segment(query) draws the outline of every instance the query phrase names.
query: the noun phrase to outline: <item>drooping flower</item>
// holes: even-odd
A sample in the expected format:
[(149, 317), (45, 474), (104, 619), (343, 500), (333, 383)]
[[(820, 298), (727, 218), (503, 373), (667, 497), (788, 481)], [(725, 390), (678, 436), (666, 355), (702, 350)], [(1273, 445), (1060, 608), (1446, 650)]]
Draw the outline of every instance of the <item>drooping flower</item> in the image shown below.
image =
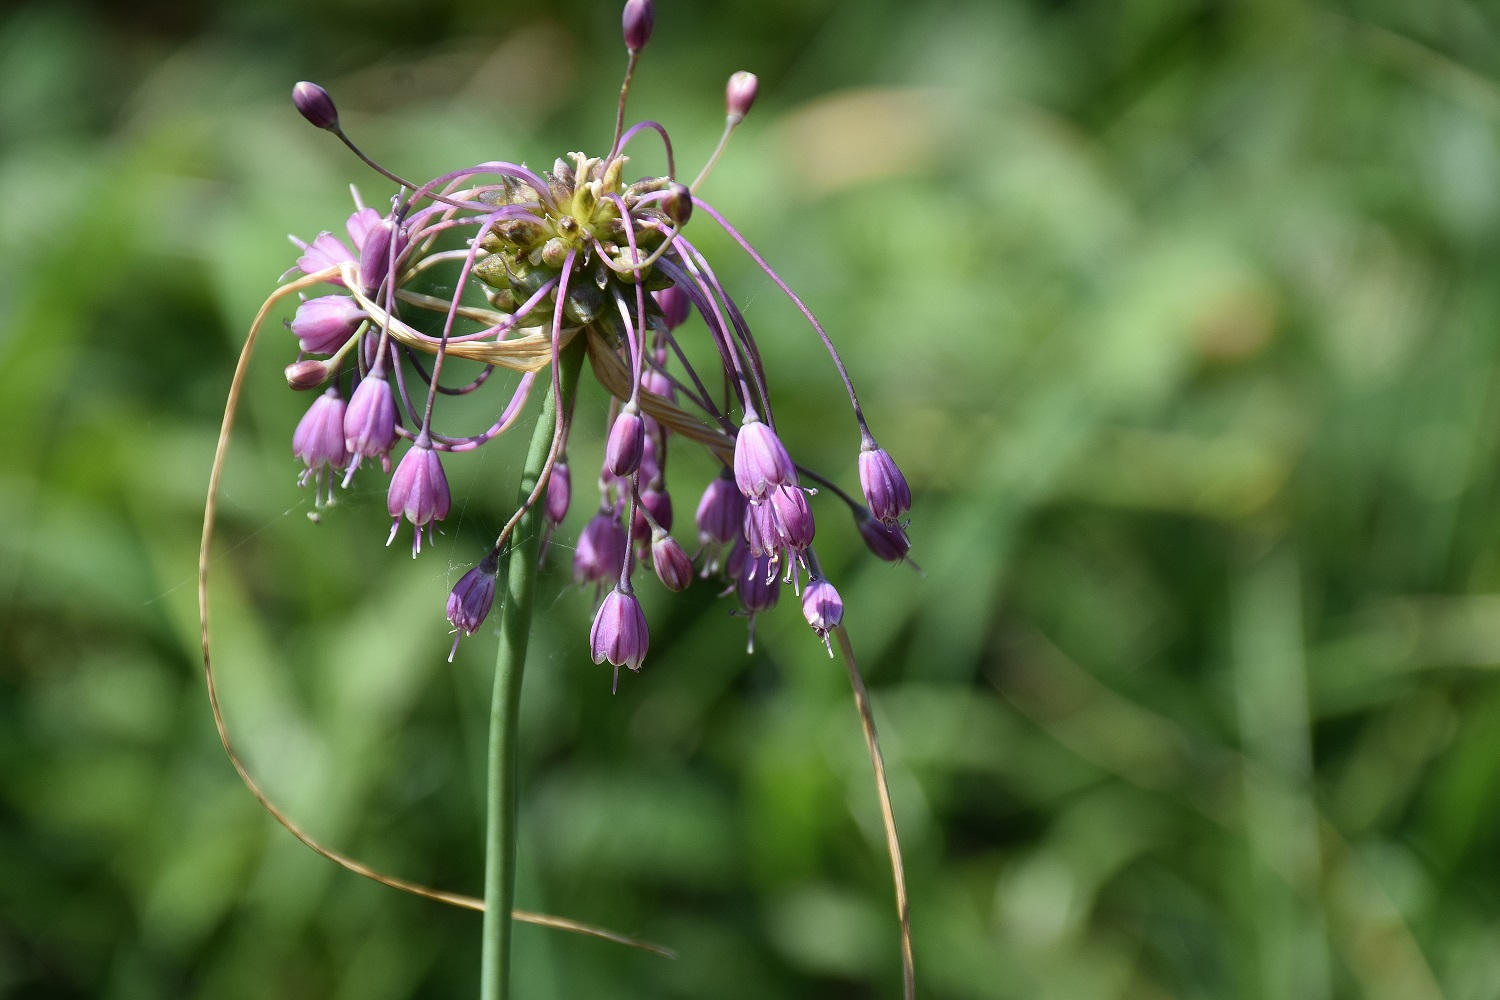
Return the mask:
[(343, 468), (349, 457), (344, 445), (342, 428), (345, 411), (345, 404), (336, 389), (331, 388), (316, 399), (299, 423), (293, 435), (293, 454), (304, 461), (305, 469), (298, 482), (304, 486), (311, 481), (315, 486), (315, 507), (333, 502), (331, 470)]
[[(590, 633), (590, 649), (594, 663), (610, 662), (614, 667), (627, 666), (632, 670), (639, 670), (648, 651), (649, 641), (647, 622), (638, 600), (632, 592), (617, 586), (605, 598), (597, 612)], [(614, 684), (618, 684), (618, 672), (616, 668)]]
[(448, 598), (446, 612), (449, 622), (454, 626), (456, 634), (448, 659), (452, 663), (460, 637), (473, 635), (481, 626), (491, 610), (495, 596), (498, 561), (497, 553), (492, 550), (479, 564), (469, 570), (455, 585)]
[(909, 487), (903, 475), (889, 454), (870, 439), (860, 452), (858, 464), (862, 490), (872, 515), (887, 524), (893, 524), (910, 509), (911, 499)]
[(802, 595), (802, 608), (805, 620), (823, 642), (831, 658), (832, 650), (828, 637), (830, 632), (838, 627), (842, 622), (844, 608), (842, 600), (836, 589), (826, 579), (814, 578), (809, 582)]
[(289, 325), (292, 333), (298, 338), (302, 351), (317, 354), (333, 354), (352, 337), (365, 317), (364, 311), (351, 297), (342, 295), (326, 295), (302, 302)]
[(403, 517), (414, 525), (413, 558), (420, 552), (423, 527), (427, 530), (431, 542), (434, 522), (446, 518), (450, 509), (449, 489), (441, 461), (428, 438), (421, 435), (403, 457), (392, 478), (388, 494), (388, 512), (394, 521), (387, 544), (394, 540)]

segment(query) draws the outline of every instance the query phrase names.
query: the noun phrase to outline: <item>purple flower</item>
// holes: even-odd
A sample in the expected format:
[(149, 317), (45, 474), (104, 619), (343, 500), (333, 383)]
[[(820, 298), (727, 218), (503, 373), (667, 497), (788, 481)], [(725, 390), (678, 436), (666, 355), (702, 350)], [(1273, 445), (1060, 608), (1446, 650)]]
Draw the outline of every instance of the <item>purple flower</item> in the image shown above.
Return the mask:
[[(298, 257), (296, 265), (304, 274), (309, 275), (334, 267), (340, 267), (345, 264), (357, 263), (355, 256), (343, 242), (329, 232), (322, 232), (309, 244), (299, 244), (303, 251), (302, 255)], [(328, 279), (335, 284), (343, 284), (342, 280), (337, 277)]]
[(746, 501), (726, 469), (708, 485), (698, 505), (695, 519), (698, 530), (699, 543), (705, 558), (703, 571), (706, 576), (718, 570), (720, 553), (742, 534)]
[(573, 559), (573, 577), (577, 584), (597, 583), (621, 572), (626, 556), (626, 541), (624, 529), (612, 511), (602, 510), (591, 518), (580, 535)]
[(736, 438), (733, 460), (735, 477), (740, 491), (752, 500), (764, 497), (771, 488), (797, 481), (794, 466), (785, 448), (769, 425), (752, 416), (746, 418)]
[(628, 402), (616, 418), (607, 439), (605, 467), (614, 476), (625, 477), (636, 471), (639, 467), (644, 447), (645, 426), (638, 408)]
[(777, 553), (782, 545), (776, 520), (774, 508), (767, 502), (746, 504), (743, 523), (743, 536), (753, 557)]
[(691, 315), (691, 301), (687, 295), (674, 285), (653, 293), (658, 305), (661, 309), (666, 327), (669, 332), (682, 325)]
[[(390, 268), (392, 261), (392, 242), (396, 232), (396, 222), (388, 218), (381, 218), (367, 225), (363, 219), (357, 227), (355, 220), (367, 209), (350, 217), (348, 227), (352, 239), (358, 229), (363, 231), (363, 238), (359, 240), (359, 281), (368, 294), (372, 294), (379, 288)], [(399, 240), (394, 252), (397, 257), (404, 249)]]
[(794, 551), (801, 552), (811, 545), (815, 534), (815, 523), (804, 490), (795, 486), (783, 486), (770, 493), (768, 506), (773, 509), (778, 535), (781, 541)]
[(333, 354), (352, 337), (366, 314), (351, 297), (335, 294), (314, 298), (301, 303), (289, 325), (292, 332), (298, 339), (302, 351), (315, 354)]
[(388, 455), (395, 442), (396, 409), (391, 387), (385, 377), (372, 373), (360, 382), (353, 394), (344, 417), (343, 431), (346, 447), (355, 460), (349, 471), (350, 477), (363, 457), (380, 457), (388, 463)]
[[(299, 484), (304, 486), (310, 481), (314, 481), (320, 493), (314, 500), (316, 506), (323, 506), (322, 487), (331, 469), (343, 467), (348, 460), (342, 434), (345, 405), (336, 389), (331, 388), (316, 399), (298, 424), (293, 437), (293, 454), (302, 459), (306, 467), (299, 479)], [(331, 480), (328, 485), (331, 503)]]
[(448, 660), (452, 662), (460, 637), (471, 636), (480, 628), (492, 607), (495, 593), (498, 562), (496, 553), (492, 550), (479, 564), (468, 571), (453, 588), (447, 600), (446, 614), (457, 633)]
[[(649, 634), (644, 614), (635, 595), (617, 585), (605, 598), (597, 613), (590, 632), (590, 651), (595, 664), (607, 660), (617, 668), (624, 665), (633, 670), (639, 670), (649, 647)], [(614, 684), (617, 688), (618, 672), (616, 668)]]
[(413, 557), (420, 551), (422, 531), (425, 525), (431, 542), (433, 522), (446, 518), (450, 508), (449, 488), (439, 457), (424, 432), (404, 455), (392, 478), (388, 493), (388, 511), (394, 522), (387, 545), (394, 540), (403, 516), (414, 524)]
[(681, 591), (687, 588), (692, 581), (694, 574), (692, 563), (679, 543), (665, 532), (654, 532), (651, 549), (651, 555), (653, 568), (660, 581), (671, 591)]
[(802, 608), (805, 619), (828, 650), (831, 658), (833, 654), (828, 638), (829, 633), (841, 624), (844, 610), (841, 598), (835, 588), (825, 579), (815, 578), (809, 582), (802, 595)]
[(867, 509), (861, 508), (855, 514), (856, 526), (867, 547), (880, 559), (890, 562), (898, 563), (905, 560), (910, 549), (910, 541), (901, 525), (887, 524), (874, 518)]
[(861, 487), (870, 510), (874, 518), (892, 525), (911, 507), (911, 497), (909, 487), (903, 475), (889, 454), (871, 440), (861, 449), (858, 462)]
[(360, 207), (357, 211), (351, 214), (346, 221), (346, 227), (350, 240), (350, 245), (357, 248), (363, 248), (367, 238), (372, 229), (381, 223), (383, 217), (374, 208)]
[(326, 90), (319, 85), (306, 81), (296, 83), (293, 90), (294, 105), (304, 118), (319, 129), (335, 129), (338, 125), (338, 116), (335, 104)]

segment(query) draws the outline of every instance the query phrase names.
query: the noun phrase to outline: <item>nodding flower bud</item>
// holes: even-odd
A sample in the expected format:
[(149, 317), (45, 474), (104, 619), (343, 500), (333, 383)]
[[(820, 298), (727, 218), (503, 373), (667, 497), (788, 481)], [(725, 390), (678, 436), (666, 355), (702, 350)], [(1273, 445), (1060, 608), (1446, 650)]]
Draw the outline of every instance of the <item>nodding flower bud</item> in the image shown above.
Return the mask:
[(495, 594), (498, 563), (496, 553), (492, 550), (481, 562), (466, 573), (453, 588), (447, 600), (446, 616), (457, 632), (448, 660), (452, 662), (460, 637), (473, 635), (482, 625), (492, 607)]
[(310, 123), (320, 129), (335, 129), (338, 124), (338, 115), (335, 104), (326, 90), (317, 84), (302, 80), (293, 86), (293, 98), (294, 104), (301, 115)]
[(349, 459), (341, 432), (346, 405), (335, 388), (330, 388), (327, 392), (317, 398), (297, 426), (293, 438), (293, 455), (302, 459), (306, 467), (300, 481), (303, 486), (312, 478), (317, 477), (327, 468), (342, 468)]
[(629, 476), (639, 467), (644, 446), (645, 426), (639, 410), (634, 403), (627, 403), (616, 418), (607, 440), (605, 466), (611, 474), (621, 477)]
[(815, 533), (815, 523), (804, 490), (794, 486), (785, 486), (771, 492), (769, 506), (773, 509), (780, 540), (794, 550), (799, 551), (805, 550), (813, 541)]
[(573, 558), (573, 575), (577, 584), (597, 583), (620, 573), (625, 560), (627, 543), (623, 527), (611, 511), (601, 511), (592, 517), (580, 535)]
[(394, 540), (403, 516), (414, 524), (413, 558), (420, 552), (423, 526), (427, 527), (430, 541), (433, 522), (446, 518), (450, 508), (450, 493), (440, 459), (424, 432), (403, 457), (392, 477), (388, 493), (388, 513), (395, 520), (387, 544)]
[(386, 456), (396, 441), (396, 408), (390, 384), (384, 376), (372, 374), (362, 380), (354, 391), (345, 414), (344, 431), (346, 447), (355, 458)]
[(673, 284), (665, 289), (654, 292), (655, 299), (662, 312), (667, 329), (670, 332), (685, 323), (691, 314), (692, 303), (688, 296)]
[(903, 475), (889, 454), (870, 440), (860, 451), (858, 463), (862, 491), (874, 518), (892, 525), (910, 509), (911, 497), (908, 485)]
[(654, 5), (652, 0), (627, 0), (622, 15), (623, 34), (628, 50), (632, 52), (639, 52), (648, 44), (654, 25)]
[[(646, 620), (638, 600), (634, 594), (617, 587), (606, 596), (597, 613), (590, 634), (590, 651), (595, 664), (608, 660), (614, 667), (625, 666), (638, 671), (648, 650), (649, 638)], [(616, 670), (615, 679), (617, 685), (618, 674)]]
[(738, 71), (729, 78), (726, 88), (726, 114), (731, 125), (738, 125), (749, 112), (757, 96), (758, 80), (754, 74), (746, 71)]
[(342, 295), (327, 295), (304, 301), (299, 306), (289, 325), (291, 332), (296, 336), (303, 351), (318, 354), (333, 354), (352, 337), (364, 317), (364, 312), (352, 298)]
[(733, 458), (734, 471), (738, 487), (745, 496), (753, 500), (763, 499), (771, 488), (786, 484), (797, 484), (795, 468), (785, 448), (769, 425), (752, 416), (747, 418), (737, 434)]
[(331, 377), (331, 369), (326, 363), (313, 359), (306, 359), (286, 366), (284, 374), (290, 388), (299, 391), (308, 391), (322, 386)]
[(677, 182), (670, 182), (666, 188), (666, 196), (661, 203), (662, 209), (673, 222), (679, 230), (687, 224), (691, 217), (693, 209), (693, 197), (691, 191), (687, 186)]
[(865, 508), (860, 508), (855, 514), (856, 527), (865, 543), (872, 553), (882, 560), (895, 563), (904, 562), (910, 550), (910, 542), (904, 530), (898, 525), (885, 523), (876, 519)]
[(687, 588), (693, 579), (694, 571), (691, 561), (679, 543), (664, 531), (653, 532), (651, 554), (653, 568), (659, 580), (671, 591), (681, 591)]
[(827, 635), (841, 624), (844, 609), (842, 600), (835, 588), (826, 579), (816, 578), (809, 582), (802, 595), (802, 608), (805, 619), (828, 650), (830, 658), (833, 654)]
[(560, 524), (565, 518), (570, 506), (571, 498), (571, 479), (570, 468), (564, 459), (555, 463), (551, 472), (546, 491), (544, 514), (547, 521), (554, 526)]

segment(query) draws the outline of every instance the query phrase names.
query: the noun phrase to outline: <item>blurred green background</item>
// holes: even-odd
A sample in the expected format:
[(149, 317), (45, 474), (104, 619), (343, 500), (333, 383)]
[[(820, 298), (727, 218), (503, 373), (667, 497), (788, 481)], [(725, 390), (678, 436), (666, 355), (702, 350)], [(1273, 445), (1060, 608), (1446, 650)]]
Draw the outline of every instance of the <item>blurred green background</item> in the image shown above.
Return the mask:
[[(728, 72), (758, 72), (762, 98), (706, 190), (818, 310), (843, 348), (877, 433), (913, 481), (916, 573), (870, 557), (831, 498), (815, 500), (821, 548), (870, 680), (907, 853), (920, 995), (932, 998), (1500, 998), (1500, 476), (1500, 7), (1460, 0), (1009, 0), (661, 2), (631, 112), (667, 123), (689, 177), (717, 139)], [(7, 440), (0, 457), (0, 996), (20, 998), (437, 998), (474, 994), (479, 920), (333, 870), (272, 823), (237, 781), (215, 739), (200, 676), (193, 577), (203, 489), (233, 359), (252, 313), (294, 256), (283, 235), (340, 228), (352, 179), (375, 204), (391, 191), (290, 107), (294, 80), (322, 81), (369, 152), (412, 177), (498, 156), (537, 163), (606, 143), (622, 61), (617, 4), (491, 0), (20, 4), (0, 17), (0, 404)], [(604, 401), (596, 388), (581, 401), (573, 510), (544, 579), (526, 694), (521, 905), (634, 931), (679, 949), (677, 962), (532, 927), (519, 929), (520, 997), (897, 997), (896, 925), (876, 803), (846, 679), (784, 598), (747, 657), (743, 625), (707, 584), (676, 598), (644, 585), (653, 653), (616, 695), (587, 654), (589, 598), (567, 585), (567, 547), (590, 512)], [(215, 602), (223, 696), (252, 768), (293, 815), (324, 840), (395, 873), (477, 893), (482, 869), (479, 792), (493, 630), (466, 641), (450, 667), (441, 599), (511, 509), (524, 434), (448, 464), (457, 502), (437, 547), (417, 562), (384, 545), (383, 486), (367, 476), (316, 526), (288, 442), (306, 400), (284, 388), (292, 338), (272, 328), (258, 358), (227, 479)], [(758, 332), (792, 452), (853, 488), (857, 440), (833, 370), (796, 312), (705, 218), (693, 227)], [(683, 526), (711, 467), (678, 447), (672, 482)]]

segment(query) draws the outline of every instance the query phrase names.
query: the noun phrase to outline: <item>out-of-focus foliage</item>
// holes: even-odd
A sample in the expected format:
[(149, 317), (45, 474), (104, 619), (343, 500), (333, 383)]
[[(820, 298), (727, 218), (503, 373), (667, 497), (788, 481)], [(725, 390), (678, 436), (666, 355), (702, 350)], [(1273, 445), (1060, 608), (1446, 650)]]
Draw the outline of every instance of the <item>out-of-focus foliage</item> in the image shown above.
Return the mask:
[[(829, 0), (688, 5), (664, 0), (631, 110), (667, 123), (689, 172), (713, 146), (728, 71), (759, 71), (763, 97), (706, 191), (817, 308), (843, 346), (876, 432), (912, 478), (917, 574), (872, 560), (828, 497), (817, 500), (821, 547), (870, 678), (909, 864), (921, 996), (933, 998), (1493, 998), (1500, 978), (1500, 523), (1494, 509), (1500, 482), (1500, 10), (1464, 0), (929, 2)], [(227, 2), (112, 7), (32, 2), (0, 17), (0, 408), (8, 442), (0, 454), (0, 995), (21, 998), (399, 998), (468, 996), (476, 980), (478, 920), (333, 870), (273, 825), (235, 779), (213, 735), (198, 665), (194, 575), (199, 512), (222, 401), (243, 328), (293, 256), (282, 235), (338, 228), (352, 179), (376, 202), (390, 190), (290, 109), (293, 80), (324, 81), (371, 152), (413, 177), (496, 156), (541, 162), (606, 141), (622, 57), (612, 3)], [(616, 697), (586, 654), (589, 599), (566, 585), (567, 546), (589, 512), (600, 421), (585, 417), (574, 449), (576, 500), (545, 577), (526, 697), (521, 904), (641, 933), (679, 949), (677, 962), (530, 927), (518, 931), (524, 998), (896, 996), (895, 921), (875, 799), (846, 680), (784, 599), (753, 654), (711, 587), (677, 598), (645, 586), (653, 654)], [(386, 516), (372, 476), (315, 527), (288, 445), (304, 399), (284, 389), (292, 339), (272, 329), (250, 382), (244, 430), (231, 457), (215, 602), (225, 699), (252, 766), (293, 815), (325, 840), (397, 873), (476, 892), (482, 867), (478, 794), (493, 633), (468, 640), (448, 666), (441, 598), (512, 506), (519, 445), (450, 465), (457, 501), (437, 551), (416, 562), (382, 544)], [(812, 333), (728, 241), (693, 223), (758, 330), (792, 451), (852, 486), (857, 436)], [(685, 459), (672, 472), (683, 522), (709, 467)]]

